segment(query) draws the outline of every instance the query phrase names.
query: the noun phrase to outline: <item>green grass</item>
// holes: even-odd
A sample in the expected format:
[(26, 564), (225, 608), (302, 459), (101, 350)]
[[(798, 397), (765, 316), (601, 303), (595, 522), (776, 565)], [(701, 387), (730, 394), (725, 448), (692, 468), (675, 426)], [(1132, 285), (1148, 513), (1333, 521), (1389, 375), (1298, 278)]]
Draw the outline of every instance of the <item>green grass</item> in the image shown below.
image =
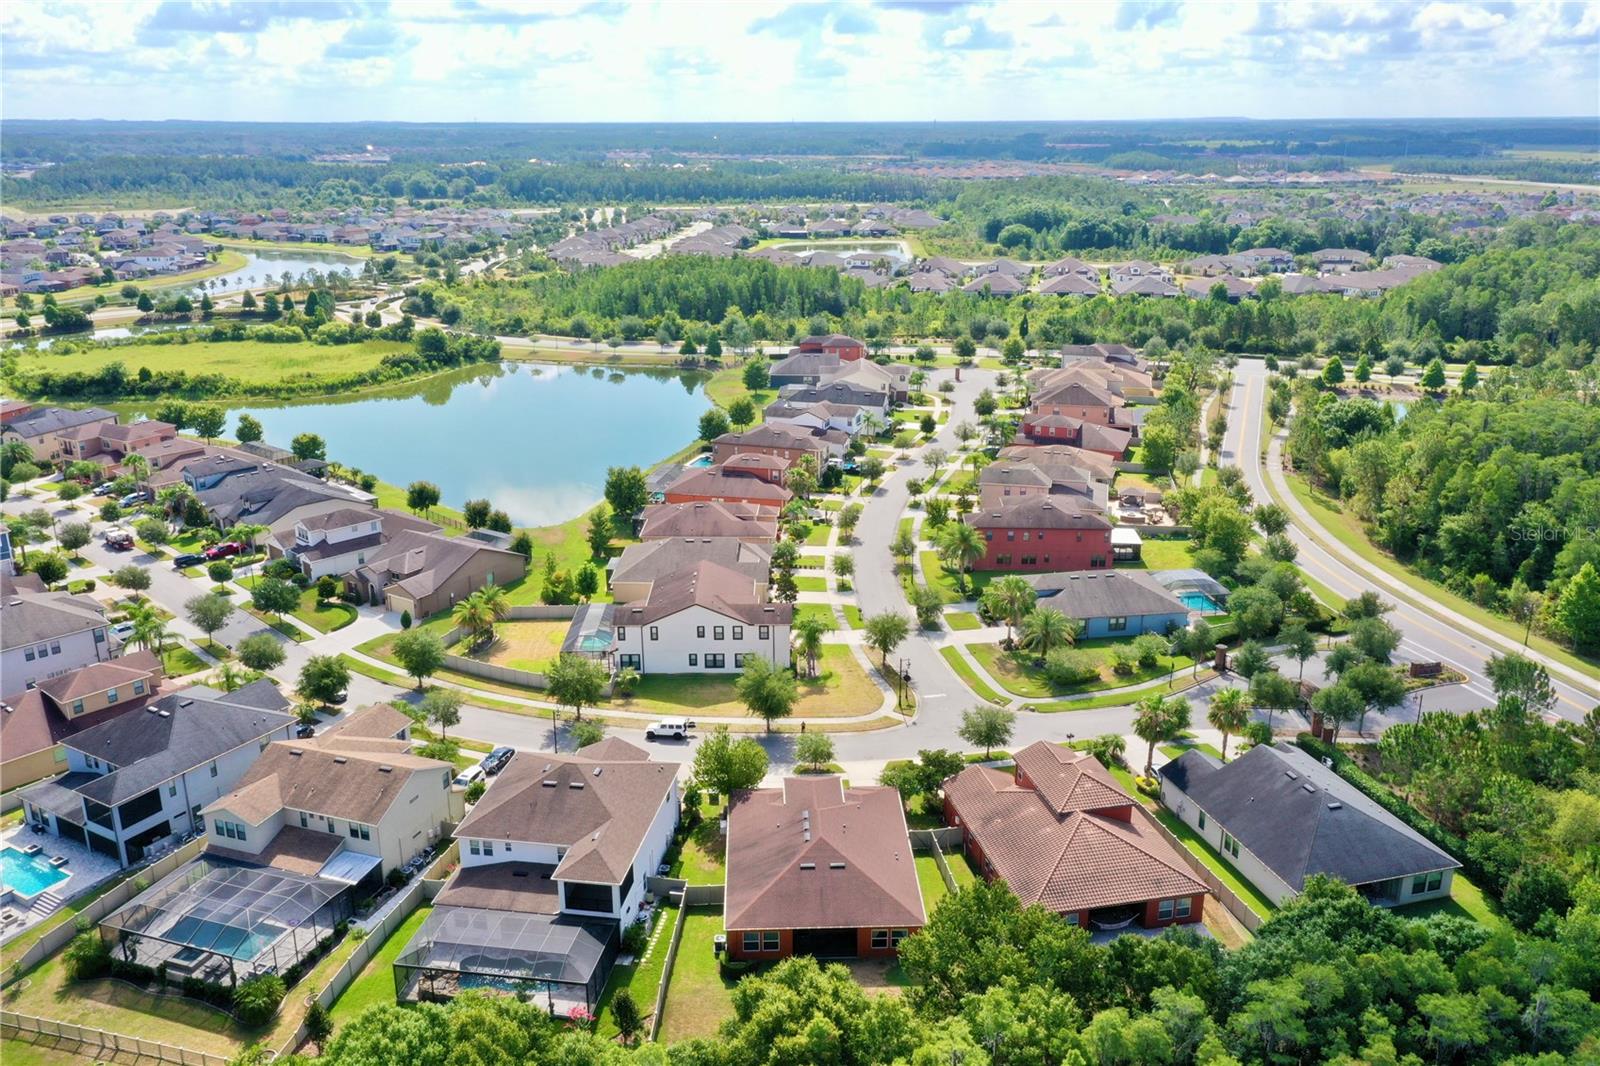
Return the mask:
[(839, 624), (833, 610), (832, 606), (827, 604), (795, 604), (793, 618), (796, 623), (805, 618), (812, 617), (819, 617), (838, 628)]
[(293, 612), (295, 618), (322, 633), (333, 632), (354, 622), (357, 617), (357, 610), (349, 604), (339, 601), (320, 601), (314, 586), (302, 591), (299, 604)]
[[(735, 691), (736, 674), (711, 675), (702, 674), (652, 675), (642, 678), (631, 699), (613, 701), (600, 709), (653, 711), (669, 715), (716, 717), (745, 717), (749, 713)], [(802, 675), (797, 679), (800, 697), (793, 710), (793, 718), (846, 717), (867, 714), (877, 709), (881, 701), (878, 690), (846, 645), (826, 644), (818, 663), (819, 676), (814, 679)]]
[(724, 843), (719, 822), (725, 810), (725, 798), (722, 804), (715, 805), (702, 800), (700, 822), (684, 839), (675, 854), (670, 857), (670, 876), (683, 879), (692, 884), (723, 884), (726, 877)]
[(409, 351), (410, 345), (395, 341), (370, 340), (344, 345), (320, 345), (309, 342), (275, 343), (247, 340), (243, 341), (207, 341), (182, 344), (122, 344), (67, 353), (23, 350), (19, 355), (22, 371), (82, 372), (92, 374), (115, 362), (121, 362), (132, 376), (146, 367), (154, 373), (183, 370), (192, 375), (217, 374), (247, 385), (283, 385), (351, 374), (375, 368), (386, 355)]
[(1451, 896), (1441, 899), (1404, 905), (1393, 908), (1395, 913), (1402, 916), (1421, 919), (1437, 914), (1445, 914), (1474, 920), (1488, 928), (1497, 931), (1507, 928), (1507, 922), (1493, 911), (1485, 894), (1458, 869), (1452, 879)]
[(809, 547), (821, 547), (828, 546), (833, 530), (832, 525), (818, 524), (811, 527), (803, 543)]
[(1169, 811), (1157, 807), (1151, 813), (1169, 830), (1229, 888), (1237, 894), (1255, 914), (1263, 918), (1269, 917), (1278, 909), (1273, 902), (1240, 874), (1225, 857), (1216, 851), (1188, 825)]
[(288, 241), (260, 240), (251, 238), (215, 237), (208, 235), (206, 239), (226, 247), (253, 250), (297, 251), (328, 254), (336, 254), (363, 259), (381, 255), (394, 255), (403, 263), (411, 262), (411, 256), (403, 253), (378, 253), (368, 245), (352, 245), (328, 242)]
[(915, 855), (916, 870), (926, 913), (931, 914), (938, 903), (950, 893), (939, 869), (934, 855), (930, 852), (920, 852)]
[(343, 1025), (369, 1008), (394, 1003), (395, 995), (393, 963), (433, 909), (431, 904), (423, 903), (391, 935), (371, 958), (341, 995), (335, 1000), (330, 1012), (336, 1025)]
[(954, 611), (945, 613), (942, 618), (951, 630), (956, 631), (981, 629), (984, 625), (977, 615), (969, 612)]
[(723, 931), (723, 916), (720, 908), (697, 908), (686, 910), (684, 917), (684, 930), (669, 983), (661, 1029), (660, 1039), (670, 1042), (697, 1036), (713, 1037), (718, 1025), (732, 1016), (731, 990), (736, 982), (722, 976), (717, 958), (712, 951), (713, 938)]
[(858, 606), (847, 604), (842, 608), (847, 628), (859, 630), (864, 628), (862, 617)]
[(1186, 538), (1155, 539), (1146, 537), (1143, 542), (1139, 561), (1117, 563), (1116, 568), (1158, 570), (1193, 568), (1193, 552), (1191, 542)]
[(1135, 666), (1129, 675), (1116, 675), (1111, 668), (1111, 651), (1116, 645), (1130, 646), (1132, 641), (1083, 641), (1075, 650), (1096, 660), (1100, 667), (1100, 679), (1079, 685), (1059, 687), (1049, 682), (1043, 671), (1032, 664), (1033, 655), (1024, 651), (1006, 652), (997, 644), (969, 644), (967, 650), (1000, 686), (1013, 694), (1034, 698), (1100, 691), (1148, 682), (1167, 676), (1174, 666), (1180, 671), (1193, 667), (1193, 660), (1187, 657), (1160, 656), (1156, 666), (1147, 669)]
[(981, 678), (956, 647), (947, 646), (940, 649), (940, 654), (960, 678), (978, 697), (991, 703), (1003, 705), (1009, 702), (1008, 698), (1002, 695)]
[(20, 1039), (7, 1039), (0, 1042), (0, 1058), (9, 1066), (85, 1066), (102, 1061), (92, 1054), (93, 1049), (85, 1047), (81, 1055), (67, 1049), (78, 1046), (70, 1041), (62, 1041), (56, 1046), (30, 1043)]
[(795, 578), (796, 589), (801, 592), (814, 592), (818, 593), (827, 591), (827, 578), (813, 575), (800, 575)]
[[(409, 513), (406, 489), (380, 480), (373, 490), (376, 497), (375, 507)], [(464, 518), (460, 511), (440, 504), (419, 517), (442, 524), (442, 531), (448, 535), (460, 535), (466, 531), (462, 526), (454, 526), (441, 522), (445, 517), (464, 524)]]
[(644, 958), (629, 964), (614, 967), (597, 1004), (598, 1035), (609, 1040), (619, 1034), (609, 1008), (613, 997), (622, 988), (628, 989), (645, 1019), (647, 1028), (669, 949), (673, 923), (677, 920), (678, 909), (668, 902), (657, 909), (652, 918), (652, 934), (655, 939)]
[[(1523, 638), (1523, 628), (1512, 620), (1495, 614), (1433, 582), (1380, 550), (1370, 542), (1358, 519), (1344, 512), (1340, 503), (1313, 487), (1301, 476), (1285, 472), (1285, 479), (1294, 497), (1312, 516), (1321, 528), (1311, 530), (1313, 538), (1325, 541), (1329, 534), (1364, 560), (1401, 581), (1418, 597), (1435, 602), (1446, 611), (1466, 617), (1520, 644)], [(1600, 661), (1578, 655), (1545, 637), (1534, 633), (1529, 642), (1529, 648), (1600, 680)]]
[(966, 575), (964, 588), (958, 588), (956, 576), (945, 568), (934, 550), (919, 551), (918, 560), (923, 580), (938, 593), (944, 603), (949, 604), (978, 598), (990, 582), (1006, 574), (1002, 571), (973, 572)]
[[(151, 291), (188, 286), (197, 281), (233, 272), (245, 266), (247, 261), (243, 255), (235, 251), (218, 252), (217, 260), (190, 271), (168, 274), (144, 280), (139, 288)], [(101, 295), (112, 301), (119, 300), (120, 283), (95, 284), (80, 286), (54, 294), (58, 302), (64, 305)], [(7, 307), (15, 307), (14, 301), (7, 301)]]
[(1190, 673), (1179, 672), (1171, 688), (1164, 679), (1135, 689), (1076, 700), (1062, 700), (1029, 705), (1033, 711), (1045, 713), (1078, 711), (1120, 706), (1130, 706), (1146, 695), (1157, 692), (1167, 695), (1175, 695), (1215, 676), (1215, 671), (1202, 668), (1197, 678)]
[(174, 644), (163, 651), (161, 657), (165, 674), (170, 678), (179, 677), (206, 669), (208, 665), (186, 647)]
[(936, 800), (930, 803), (929, 797), (920, 794), (913, 797), (906, 805), (906, 817), (908, 828), (916, 829), (937, 828), (944, 826), (943, 813)]

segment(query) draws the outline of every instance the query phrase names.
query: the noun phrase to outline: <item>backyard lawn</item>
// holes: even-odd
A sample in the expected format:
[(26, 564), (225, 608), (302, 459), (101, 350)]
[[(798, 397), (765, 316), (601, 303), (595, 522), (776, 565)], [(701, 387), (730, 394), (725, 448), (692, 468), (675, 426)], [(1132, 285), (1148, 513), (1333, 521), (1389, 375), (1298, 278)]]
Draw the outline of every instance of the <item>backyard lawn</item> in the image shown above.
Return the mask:
[(336, 1025), (346, 1023), (369, 1007), (395, 1003), (395, 992), (393, 963), (431, 912), (431, 904), (423, 903), (402, 923), (371, 958), (341, 995), (335, 1000), (330, 1012)]
[(1424, 918), (1441, 913), (1476, 921), (1491, 930), (1502, 930), (1508, 925), (1491, 907), (1483, 892), (1457, 869), (1452, 879), (1452, 890), (1448, 898), (1394, 907), (1394, 913), (1413, 918)]
[(935, 907), (949, 892), (938, 867), (935, 858), (931, 852), (919, 852), (914, 855), (918, 879), (926, 912), (931, 915)]
[(716, 805), (702, 799), (701, 809), (702, 821), (684, 839), (678, 851), (670, 859), (670, 877), (683, 879), (692, 884), (723, 884), (725, 880), (725, 841), (719, 824), (725, 808), (725, 801)]
[(731, 990), (736, 981), (724, 978), (713, 950), (713, 938), (724, 930), (722, 908), (695, 907), (685, 911), (684, 930), (669, 983), (660, 1035), (661, 1040), (670, 1042), (696, 1036), (712, 1036), (722, 1022), (732, 1016)]
[(1191, 541), (1186, 538), (1171, 538), (1155, 539), (1146, 535), (1141, 550), (1141, 558), (1137, 561), (1115, 563), (1116, 568), (1155, 570), (1186, 569), (1194, 567)]
[(488, 646), (469, 653), (460, 645), (450, 650), (468, 657), (515, 669), (542, 672), (558, 655), (570, 624), (564, 620), (516, 620), (497, 623), (495, 627), (495, 640)]
[[(682, 674), (678, 675), (648, 675), (641, 679), (632, 697), (610, 702), (600, 709), (650, 711), (670, 715), (707, 718), (747, 716), (749, 712), (735, 692), (736, 675)], [(815, 680), (804, 676), (804, 663), (799, 678), (800, 698), (792, 711), (795, 718), (848, 717), (870, 713), (881, 704), (881, 696), (872, 681), (845, 645), (826, 645), (818, 663), (819, 675)]]
[(1252, 911), (1263, 918), (1269, 917), (1278, 909), (1273, 902), (1240, 874), (1226, 858), (1216, 851), (1188, 825), (1165, 808), (1157, 807), (1150, 810), (1154, 817), (1168, 829), (1228, 887), (1236, 893)]
[(968, 644), (967, 649), (997, 683), (1010, 692), (1025, 697), (1043, 697), (1101, 690), (1145, 683), (1167, 676), (1174, 668), (1180, 671), (1193, 666), (1193, 660), (1187, 657), (1160, 656), (1155, 666), (1147, 669), (1135, 665), (1131, 673), (1119, 676), (1112, 671), (1111, 650), (1118, 645), (1127, 646), (1131, 641), (1083, 641), (1075, 648), (1081, 654), (1092, 657), (1099, 665), (1100, 675), (1097, 680), (1070, 686), (1056, 686), (1045, 677), (1043, 670), (1033, 665), (1033, 654), (1022, 651), (1007, 652), (997, 644)]
[(612, 998), (621, 987), (629, 990), (643, 1017), (647, 1028), (669, 949), (673, 926), (679, 910), (668, 902), (656, 909), (652, 919), (652, 937), (644, 955), (630, 964), (614, 966), (596, 1006), (598, 1033), (603, 1038), (614, 1038), (619, 1032), (609, 1009)]

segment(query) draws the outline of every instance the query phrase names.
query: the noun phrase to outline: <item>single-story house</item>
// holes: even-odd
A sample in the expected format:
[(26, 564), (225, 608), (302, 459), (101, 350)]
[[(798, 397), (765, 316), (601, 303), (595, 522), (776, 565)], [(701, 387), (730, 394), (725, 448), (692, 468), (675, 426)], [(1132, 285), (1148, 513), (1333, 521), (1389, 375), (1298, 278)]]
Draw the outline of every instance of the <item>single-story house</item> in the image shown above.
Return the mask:
[(1040, 602), (1084, 623), (1083, 636), (1088, 639), (1113, 638), (1150, 633), (1164, 635), (1187, 626), (1189, 610), (1177, 597), (1145, 573), (1109, 570), (1098, 572), (1062, 572), (1038, 574), (1027, 578), (1037, 593)]

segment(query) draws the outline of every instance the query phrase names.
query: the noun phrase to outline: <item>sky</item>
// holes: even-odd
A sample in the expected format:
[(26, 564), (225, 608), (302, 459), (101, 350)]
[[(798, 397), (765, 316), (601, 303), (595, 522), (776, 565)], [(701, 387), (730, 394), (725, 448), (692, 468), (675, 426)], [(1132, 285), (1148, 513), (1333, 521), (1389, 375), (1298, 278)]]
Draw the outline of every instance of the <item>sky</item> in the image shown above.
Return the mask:
[(902, 2), (792, 3), (779, 0), (519, 3), (508, 0), (129, 0), (14, 0), (0, 7), (0, 114), (12, 118), (200, 119), (270, 121), (810, 121), (1184, 118), (1214, 116), (1287, 118), (1593, 115), (1600, 109), (1600, 0), (1568, 2), (1268, 3), (1249, 0)]

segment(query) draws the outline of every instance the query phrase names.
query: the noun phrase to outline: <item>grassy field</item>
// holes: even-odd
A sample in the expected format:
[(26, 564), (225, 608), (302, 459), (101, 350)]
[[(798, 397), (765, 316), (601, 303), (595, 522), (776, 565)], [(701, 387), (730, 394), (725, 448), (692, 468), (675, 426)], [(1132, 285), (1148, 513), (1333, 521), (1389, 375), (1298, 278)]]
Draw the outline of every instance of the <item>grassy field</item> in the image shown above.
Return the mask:
[(948, 893), (948, 889), (938, 868), (932, 852), (920, 852), (915, 855), (915, 863), (925, 909), (930, 915), (934, 908)]
[(687, 836), (677, 854), (671, 858), (669, 876), (684, 879), (693, 884), (723, 884), (726, 878), (724, 841), (719, 822), (725, 810), (725, 802), (717, 805), (702, 801), (701, 811), (702, 821)]
[(819, 593), (827, 591), (827, 579), (822, 576), (801, 574), (795, 577), (796, 589), (800, 592), (812, 592)]
[(363, 259), (381, 255), (394, 254), (401, 262), (411, 262), (411, 256), (407, 254), (375, 252), (370, 246), (312, 242), (278, 241), (228, 237), (216, 238), (207, 237), (226, 248), (238, 248), (248, 250), (264, 250), (293, 251), (341, 255)]
[(154, 373), (183, 370), (192, 375), (219, 374), (249, 385), (287, 383), (358, 372), (376, 367), (384, 356), (409, 350), (409, 345), (398, 341), (369, 340), (345, 345), (319, 345), (312, 343), (269, 343), (248, 340), (242, 341), (207, 341), (182, 344), (125, 344), (54, 355), (50, 350), (19, 352), (20, 370), (94, 373), (111, 363), (121, 362), (131, 375), (146, 367)]
[(1185, 569), (1193, 567), (1193, 557), (1191, 543), (1187, 538), (1144, 539), (1140, 559), (1136, 561), (1115, 563), (1116, 569), (1133, 569), (1156, 570)]
[[(650, 675), (643, 678), (631, 698), (613, 701), (600, 709), (654, 711), (669, 715), (698, 715), (704, 718), (748, 716), (748, 711), (735, 692), (736, 675), (691, 674), (687, 675)], [(881, 702), (879, 691), (845, 645), (826, 645), (819, 661), (818, 678), (799, 677), (800, 698), (792, 711), (795, 718), (850, 717), (874, 712)]]
[(424, 903), (398, 927), (333, 1004), (331, 1014), (336, 1026), (346, 1023), (370, 1007), (393, 1003), (395, 999), (393, 963), (432, 910), (431, 904)]
[[(542, 672), (559, 654), (561, 645), (570, 625), (566, 621), (517, 620), (500, 622), (495, 626), (495, 640), (486, 647), (472, 652), (468, 657), (515, 669)], [(458, 654), (469, 655), (463, 647), (452, 649)]]
[(723, 916), (720, 908), (696, 908), (685, 911), (684, 930), (670, 980), (664, 1010), (660, 1038), (669, 1042), (696, 1036), (712, 1036), (721, 1022), (732, 1016), (731, 989), (736, 982), (723, 977), (712, 949), (713, 938), (723, 931)]
[(1075, 650), (1097, 660), (1100, 670), (1099, 680), (1069, 687), (1057, 687), (1047, 680), (1042, 670), (1032, 665), (1033, 656), (1026, 652), (1006, 652), (997, 644), (969, 644), (967, 649), (997, 683), (1012, 694), (1033, 698), (1092, 692), (1149, 682), (1167, 675), (1175, 668), (1179, 671), (1193, 667), (1193, 660), (1187, 657), (1160, 656), (1155, 667), (1146, 669), (1136, 666), (1129, 675), (1116, 675), (1111, 668), (1111, 651), (1114, 646), (1128, 642), (1110, 641), (1084, 641)]

